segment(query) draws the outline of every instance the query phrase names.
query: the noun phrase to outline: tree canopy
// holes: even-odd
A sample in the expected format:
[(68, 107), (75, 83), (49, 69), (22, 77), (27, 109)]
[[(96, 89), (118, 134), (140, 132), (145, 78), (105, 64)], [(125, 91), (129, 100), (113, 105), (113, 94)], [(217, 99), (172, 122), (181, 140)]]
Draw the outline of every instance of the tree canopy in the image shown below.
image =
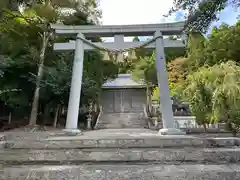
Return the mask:
[(218, 14), (228, 6), (233, 6), (237, 8), (240, 6), (240, 1), (238, 0), (175, 0), (173, 6), (169, 12), (169, 14), (171, 14), (177, 11), (182, 11), (186, 12), (186, 16), (187, 20), (186, 28), (189, 30), (197, 31), (201, 32), (205, 32), (209, 29), (208, 28), (212, 22), (218, 20)]
[[(19, 116), (19, 113), (14, 113), (17, 108), (21, 108), (24, 116), (28, 116), (30, 111), (29, 124), (33, 125), (37, 124), (40, 114), (48, 114), (50, 109), (54, 109), (57, 107), (66, 108), (67, 106), (70, 87), (73, 56), (73, 52), (63, 52), (61, 53), (53, 51), (53, 43), (69, 39), (55, 36), (49, 25), (51, 23), (58, 23), (78, 25), (82, 25), (99, 23), (99, 19), (101, 16), (101, 11), (98, 9), (96, 0), (84, 1), (78, 1), (34, 0), (11, 1), (1, 0), (0, 33), (0, 55), (1, 59), (0, 66), (0, 75), (1, 87), (0, 91), (12, 90), (16, 89), (20, 91), (5, 93), (0, 96), (1, 100), (7, 107), (15, 116)], [(102, 60), (102, 55), (98, 52), (87, 52), (84, 61), (84, 67), (83, 86), (81, 95), (82, 101), (82, 105), (86, 105), (91, 101), (97, 101), (101, 89), (101, 85), (110, 78), (114, 78), (118, 72), (118, 65), (111, 61), (107, 62)]]
[(239, 55), (238, 57), (240, 41), (239, 22), (235, 23), (237, 24), (231, 26), (223, 24), (218, 28), (214, 28), (209, 36), (204, 37), (200, 34), (195, 33), (190, 35), (188, 45), (186, 58), (176, 59), (169, 63), (169, 74), (170, 80), (173, 79), (175, 95), (183, 101), (189, 101), (192, 113), (196, 116), (199, 124), (207, 124), (212, 122), (221, 121), (226, 122), (230, 130), (235, 134), (239, 129), (240, 122), (239, 117), (239, 99), (238, 92), (240, 88), (238, 76), (240, 71), (239, 67)]

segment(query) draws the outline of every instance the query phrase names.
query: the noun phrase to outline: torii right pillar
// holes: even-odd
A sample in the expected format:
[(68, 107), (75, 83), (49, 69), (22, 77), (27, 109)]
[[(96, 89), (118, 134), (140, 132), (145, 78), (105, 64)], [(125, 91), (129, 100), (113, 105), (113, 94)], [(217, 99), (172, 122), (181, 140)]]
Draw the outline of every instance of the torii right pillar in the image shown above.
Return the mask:
[[(156, 39), (156, 61), (157, 75), (159, 88), (160, 94), (160, 105), (162, 116), (163, 128), (158, 131), (162, 135), (183, 135), (187, 133), (175, 128), (174, 118), (172, 108), (172, 102), (170, 97), (170, 93), (168, 79), (168, 73), (166, 65), (165, 53), (164, 50), (164, 42), (163, 37)], [(159, 30), (159, 32), (155, 32), (154, 36), (157, 37), (162, 36), (162, 34)]]

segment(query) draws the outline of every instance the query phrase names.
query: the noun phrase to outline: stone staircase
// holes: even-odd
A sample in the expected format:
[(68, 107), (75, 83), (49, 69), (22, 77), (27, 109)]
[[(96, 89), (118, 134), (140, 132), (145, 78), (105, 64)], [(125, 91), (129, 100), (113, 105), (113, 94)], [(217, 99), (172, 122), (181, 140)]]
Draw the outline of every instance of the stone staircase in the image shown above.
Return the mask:
[(0, 179), (15, 180), (83, 180), (240, 180), (240, 139), (236, 138), (199, 138), (192, 136), (160, 136), (154, 131), (143, 129), (106, 129), (86, 132), (79, 136), (67, 136), (59, 132), (43, 132), (6, 134), (2, 142), (2, 149), (0, 149), (0, 160), (1, 164), (0, 175)]
[(103, 113), (100, 117), (98, 124), (96, 125), (96, 129), (112, 129), (131, 128), (142, 128), (146, 127), (147, 123), (145, 119), (143, 117), (143, 113), (139, 112), (134, 113), (132, 112), (130, 113)]

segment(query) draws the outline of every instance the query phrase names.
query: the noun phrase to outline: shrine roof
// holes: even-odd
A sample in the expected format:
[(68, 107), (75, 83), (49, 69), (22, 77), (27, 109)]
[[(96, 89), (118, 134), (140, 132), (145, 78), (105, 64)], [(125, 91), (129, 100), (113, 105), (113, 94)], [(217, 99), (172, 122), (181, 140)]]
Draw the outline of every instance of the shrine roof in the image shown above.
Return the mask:
[(146, 88), (146, 84), (142, 83), (143, 82), (138, 82), (132, 79), (132, 75), (130, 74), (119, 74), (117, 78), (113, 80), (105, 82), (102, 87), (102, 88), (106, 89), (109, 88)]

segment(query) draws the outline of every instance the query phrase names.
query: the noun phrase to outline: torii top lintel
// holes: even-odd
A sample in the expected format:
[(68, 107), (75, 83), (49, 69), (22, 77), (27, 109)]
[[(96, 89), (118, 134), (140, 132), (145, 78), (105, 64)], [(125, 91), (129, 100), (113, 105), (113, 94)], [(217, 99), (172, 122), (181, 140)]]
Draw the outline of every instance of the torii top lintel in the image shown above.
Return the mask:
[(86, 25), (74, 26), (70, 26), (59, 24), (51, 24), (51, 27), (56, 30), (54, 31), (58, 34), (64, 34), (66, 35), (82, 33), (83, 34), (87, 37), (93, 37), (97, 36), (106, 37), (112, 37), (117, 34), (121, 34), (125, 36), (151, 36), (157, 31), (161, 31), (163, 36), (164, 35), (182, 35), (185, 23), (186, 22), (182, 21), (180, 22), (171, 23), (151, 24), (129, 25)]

